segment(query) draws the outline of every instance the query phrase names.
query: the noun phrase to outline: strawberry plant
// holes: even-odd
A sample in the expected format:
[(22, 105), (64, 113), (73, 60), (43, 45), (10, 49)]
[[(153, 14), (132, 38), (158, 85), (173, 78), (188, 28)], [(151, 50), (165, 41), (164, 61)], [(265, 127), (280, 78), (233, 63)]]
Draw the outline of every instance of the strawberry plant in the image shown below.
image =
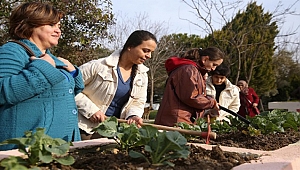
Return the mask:
[(19, 151), (25, 154), (25, 158), (11, 156), (2, 160), (0, 165), (6, 169), (16, 169), (20, 170), (29, 168), (38, 169), (37, 167), (41, 164), (46, 163), (50, 163), (54, 161), (64, 165), (70, 165), (75, 162), (74, 158), (67, 154), (72, 143), (71, 142), (67, 142), (59, 138), (52, 138), (44, 133), (45, 129), (43, 128), (37, 128), (35, 134), (31, 131), (25, 131), (25, 137), (8, 139), (0, 143), (0, 145), (12, 144), (17, 145)]

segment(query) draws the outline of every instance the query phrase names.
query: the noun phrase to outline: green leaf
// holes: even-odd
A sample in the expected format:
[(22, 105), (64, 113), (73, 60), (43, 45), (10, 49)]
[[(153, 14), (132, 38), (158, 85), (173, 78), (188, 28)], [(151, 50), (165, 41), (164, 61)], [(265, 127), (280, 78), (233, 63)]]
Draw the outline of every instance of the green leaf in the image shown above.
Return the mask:
[(53, 160), (51, 152), (45, 152), (39, 151), (39, 158), (42, 162), (47, 163), (49, 163), (53, 161)]
[(138, 126), (137, 128), (136, 124), (130, 124), (128, 128), (123, 129), (122, 137), (118, 136), (121, 144), (121, 148), (125, 148), (123, 149), (128, 150), (129, 148), (139, 146), (138, 140), (139, 142), (140, 140), (140, 136)]
[[(180, 150), (188, 150), (190, 149), (186, 146), (187, 142), (187, 141), (179, 132), (175, 131), (171, 131), (167, 132), (163, 131), (163, 132), (158, 134), (158, 136), (150, 141), (149, 141), (148, 145), (145, 146), (145, 151), (148, 151), (150, 154), (152, 164), (157, 164), (162, 163), (168, 160), (169, 159), (177, 158), (186, 157), (185, 153), (189, 153), (189, 151), (187, 152), (183, 152)], [(180, 155), (183, 154), (185, 155)]]
[(151, 164), (148, 159), (147, 157), (140, 153), (132, 150), (129, 151), (129, 156), (133, 158), (142, 158), (146, 160), (148, 164)]
[[(46, 131), (42, 128), (37, 128), (35, 134), (30, 131), (26, 131), (25, 133), (25, 137), (21, 138), (8, 139), (1, 144), (17, 144), (20, 151), (26, 154), (28, 158), (26, 160), (26, 165), (20, 158), (16, 158), (12, 159), (11, 158), (13, 166), (17, 165), (19, 166), (20, 165), (35, 166), (43, 162), (44, 163), (49, 163), (53, 161), (54, 157), (64, 155), (66, 155), (69, 149), (70, 145), (72, 145), (72, 143), (71, 142), (67, 142), (63, 140), (58, 138), (54, 139), (43, 133)], [(66, 159), (69, 163), (72, 158), (68, 158), (69, 156), (67, 158), (62, 158), (63, 162)], [(28, 152), (26, 149), (27, 145), (28, 147)]]
[(148, 159), (142, 154), (138, 152), (131, 150), (129, 152), (129, 156), (133, 158), (144, 158), (146, 160)]
[(152, 148), (148, 145), (145, 145), (144, 150), (145, 148), (145, 151), (152, 153), (153, 152)]
[(164, 132), (158, 133), (158, 135), (155, 139), (154, 137), (152, 140), (151, 139), (147, 145), (149, 145), (149, 147), (154, 151), (152, 152), (157, 153), (163, 150), (170, 142), (169, 143), (166, 137), (166, 131), (162, 131)]
[(175, 131), (170, 131), (166, 133), (167, 140), (168, 138), (170, 142), (171, 141), (174, 145), (175, 144), (180, 147), (183, 145), (186, 145), (187, 143), (186, 137), (185, 139), (179, 132)]
[(40, 168), (38, 167), (31, 167), (31, 168), (27, 170), (40, 170)]
[(69, 148), (69, 143), (65, 142), (65, 143), (58, 146), (54, 145), (45, 146), (45, 150), (46, 150), (51, 153), (54, 154), (58, 155), (60, 155), (58, 156), (63, 155), (68, 152), (70, 147)]
[(67, 156), (56, 158), (54, 158), (57, 162), (63, 165), (70, 165), (74, 164), (75, 160), (72, 156), (68, 155)]
[(157, 128), (154, 127), (150, 125), (145, 125), (147, 126), (141, 126), (143, 127), (139, 128), (140, 135), (144, 138), (151, 138), (156, 137), (158, 132)]
[(102, 136), (109, 137), (113, 137), (117, 135), (118, 133), (117, 129), (118, 123), (116, 117), (109, 117), (109, 118), (102, 122), (96, 127), (92, 130), (95, 131), (96, 131)]
[(169, 166), (174, 167), (175, 165), (175, 164), (168, 161), (165, 161), (164, 164)]
[(6, 169), (8, 170), (28, 170), (28, 168), (22, 165), (15, 165), (13, 166)]
[(174, 155), (174, 158), (182, 158), (187, 159), (190, 153), (190, 148), (187, 146), (183, 147), (181, 150), (175, 150), (177, 151), (173, 153), (177, 155)]
[(117, 132), (117, 125), (111, 122), (107, 122), (106, 124), (100, 124), (97, 128), (97, 132), (101, 135), (107, 137), (112, 137), (116, 136)]
[(145, 125), (147, 126), (141, 126), (143, 127), (139, 128), (140, 138), (139, 142), (138, 140), (139, 145), (144, 145), (148, 143), (151, 139), (156, 138), (159, 132), (158, 132), (157, 128), (154, 127), (150, 125)]
[(27, 170), (26, 166), (28, 165), (27, 161), (26, 161), (20, 157), (17, 157), (11, 156), (2, 160), (1, 161), (0, 165), (6, 169), (11, 170)]

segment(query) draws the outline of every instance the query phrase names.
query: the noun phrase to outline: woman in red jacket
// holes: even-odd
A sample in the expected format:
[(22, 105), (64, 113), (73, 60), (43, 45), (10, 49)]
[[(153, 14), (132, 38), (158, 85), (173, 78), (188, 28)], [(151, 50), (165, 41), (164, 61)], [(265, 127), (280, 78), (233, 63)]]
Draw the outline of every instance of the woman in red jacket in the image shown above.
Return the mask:
[(165, 65), (167, 72), (169, 76), (167, 80), (163, 98), (161, 103), (154, 123), (156, 124), (168, 126), (175, 126), (176, 123), (183, 122), (190, 124), (194, 123), (195, 120), (200, 117), (203, 117), (205, 109), (212, 109), (218, 112), (218, 108), (216, 100), (211, 97), (206, 96), (206, 92), (205, 81), (203, 77), (206, 73), (215, 69), (219, 65), (223, 62), (224, 54), (221, 50), (215, 47), (211, 47), (204, 49), (192, 49), (183, 54), (181, 57), (171, 57), (166, 61)]
[(243, 80), (239, 80), (241, 81), (238, 81), (237, 85), (240, 89), (240, 99), (241, 105), (238, 112), (241, 116), (246, 117), (246, 115), (253, 117), (260, 113), (257, 107), (259, 102), (259, 97), (256, 93), (253, 88), (249, 87), (248, 86), (247, 82)]

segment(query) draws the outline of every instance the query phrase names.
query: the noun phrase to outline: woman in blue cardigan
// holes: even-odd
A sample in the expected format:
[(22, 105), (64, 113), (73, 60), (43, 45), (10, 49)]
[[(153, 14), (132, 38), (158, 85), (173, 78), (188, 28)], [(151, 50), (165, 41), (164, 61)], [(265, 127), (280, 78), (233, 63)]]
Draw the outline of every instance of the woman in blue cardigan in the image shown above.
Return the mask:
[[(51, 5), (35, 2), (22, 4), (13, 10), (9, 21), (10, 25), (9, 32), (11, 38), (17, 42), (21, 42), (29, 47), (34, 54), (30, 54), (24, 47), (15, 42), (8, 42), (0, 47), (0, 142), (12, 138), (23, 137), (25, 131), (35, 131), (37, 127), (45, 128), (45, 133), (54, 138), (61, 138), (67, 141), (80, 141), (80, 136), (78, 126), (78, 115), (74, 96), (83, 90), (84, 86), (81, 73), (78, 68), (72, 65), (68, 60), (57, 57), (50, 53), (49, 48), (58, 44), (58, 40), (61, 35), (60, 23), (63, 13), (55, 9)], [(1, 145), (0, 150), (6, 150), (15, 148), (15, 145)]]

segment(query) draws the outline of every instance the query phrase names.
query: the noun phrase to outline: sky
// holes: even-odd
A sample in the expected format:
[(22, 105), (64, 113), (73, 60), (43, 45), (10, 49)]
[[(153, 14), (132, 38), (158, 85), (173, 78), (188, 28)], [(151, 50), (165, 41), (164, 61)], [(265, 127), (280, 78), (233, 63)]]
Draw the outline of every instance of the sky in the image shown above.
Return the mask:
[[(118, 20), (120, 16), (125, 16), (128, 18), (135, 17), (139, 14), (146, 14), (153, 23), (154, 21), (166, 23), (169, 33), (184, 33), (202, 35), (206, 34), (203, 30), (187, 21), (182, 19), (187, 19), (191, 21), (197, 21), (197, 18), (191, 13), (192, 9), (180, 0), (112, 0), (113, 6), (113, 13), (116, 14)], [(296, 16), (287, 16), (285, 23), (281, 25), (283, 26), (281, 30), (286, 31), (298, 29), (296, 28), (300, 26), (300, 15)], [(257, 4), (263, 6), (265, 12), (273, 12), (280, 1), (281, 0), (256, 0)], [(300, 13), (300, 0), (285, 0), (281, 3), (285, 6), (280, 7), (283, 9), (295, 3), (295, 5), (292, 9), (298, 13)], [(244, 7), (240, 10), (245, 10), (246, 4), (251, 0), (245, 0), (242, 2), (245, 3)], [(218, 29), (221, 28), (222, 24), (214, 25), (214, 28)], [(235, 15), (234, 14), (230, 14), (229, 18)], [(300, 35), (300, 29), (296, 32)], [(233, 0), (226, 0), (230, 2)], [(219, 18), (214, 18), (217, 20)]]

